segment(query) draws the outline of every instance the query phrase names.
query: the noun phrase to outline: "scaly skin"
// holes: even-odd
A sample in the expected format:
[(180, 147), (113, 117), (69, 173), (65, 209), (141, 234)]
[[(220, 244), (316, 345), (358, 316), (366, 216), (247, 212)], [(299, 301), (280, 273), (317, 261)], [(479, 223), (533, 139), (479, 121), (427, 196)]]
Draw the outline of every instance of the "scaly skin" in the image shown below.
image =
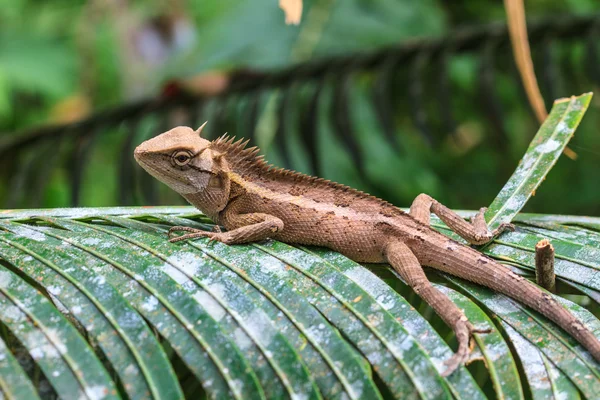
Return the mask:
[(468, 360), (470, 337), (477, 331), (458, 307), (430, 284), (420, 265), (425, 265), (485, 286), (511, 297), (542, 313), (561, 327), (587, 348), (596, 359), (600, 361), (600, 341), (580, 322), (547, 293), (492, 259), (429, 228), (430, 213), (436, 214), (455, 232), (473, 244), (487, 243), (506, 226), (494, 232), (489, 231), (483, 218), (483, 208), (471, 224), (427, 195), (419, 195), (414, 201), (408, 214), (380, 199), (339, 184), (270, 166), (259, 156), (256, 148), (245, 149), (247, 143), (223, 137), (211, 142), (200, 137), (202, 127), (196, 131), (186, 127), (178, 127), (143, 143), (135, 149), (135, 158), (144, 169), (176, 191), (217, 223), (227, 228), (227, 232), (210, 232), (175, 226), (171, 231), (188, 231), (187, 235), (171, 238), (172, 242), (204, 236), (228, 244), (245, 243), (271, 238), (289, 243), (324, 246), (339, 252), (358, 262), (389, 263), (455, 332), (459, 345), (456, 354), (446, 362), (446, 376)]

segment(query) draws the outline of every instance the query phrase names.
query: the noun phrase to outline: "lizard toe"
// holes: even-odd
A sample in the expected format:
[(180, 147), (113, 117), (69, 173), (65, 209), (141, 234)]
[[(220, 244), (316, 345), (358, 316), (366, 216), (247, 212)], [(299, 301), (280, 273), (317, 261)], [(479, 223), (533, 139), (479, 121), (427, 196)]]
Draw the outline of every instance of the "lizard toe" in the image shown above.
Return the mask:
[(174, 226), (169, 229), (167, 235), (170, 239), (172, 237), (174, 233), (179, 232), (184, 232), (195, 233), (200, 231), (202, 230), (200, 230), (185, 226)]
[(480, 328), (472, 327), (470, 330), (470, 331), (473, 335), (474, 333), (481, 334), (486, 334), (491, 333), (492, 329), (490, 328)]
[(442, 374), (443, 378), (453, 373), (456, 369), (465, 364), (469, 357), (470, 350), (469, 345), (471, 334), (471, 329), (470, 324), (467, 320), (460, 319), (455, 324), (454, 329), (458, 344), (458, 348), (455, 354), (450, 358), (444, 362), (446, 369)]
[(443, 362), (446, 367), (446, 369), (442, 372), (441, 376), (446, 377), (452, 374), (456, 369), (465, 364), (469, 356), (468, 345), (464, 350), (460, 349), (451, 357), (447, 360)]
[(218, 234), (216, 234), (211, 232), (199, 230), (195, 230), (194, 232), (175, 237), (171, 237), (169, 238), (169, 242), (173, 243), (185, 240), (198, 238), (205, 237), (209, 237), (212, 241), (213, 237), (214, 236)]
[(219, 242), (224, 243), (223, 233), (212, 233), (209, 237), (208, 235), (206, 236), (210, 238), (209, 239), (208, 243)]
[(492, 232), (492, 234), (494, 237), (506, 231), (509, 231), (514, 232), (515, 230), (516, 229), (514, 224), (510, 223), (502, 223), (502, 224)]
[(502, 231), (508, 230), (514, 232), (516, 228), (514, 224), (510, 223), (504, 223), (499, 227), (503, 230)]

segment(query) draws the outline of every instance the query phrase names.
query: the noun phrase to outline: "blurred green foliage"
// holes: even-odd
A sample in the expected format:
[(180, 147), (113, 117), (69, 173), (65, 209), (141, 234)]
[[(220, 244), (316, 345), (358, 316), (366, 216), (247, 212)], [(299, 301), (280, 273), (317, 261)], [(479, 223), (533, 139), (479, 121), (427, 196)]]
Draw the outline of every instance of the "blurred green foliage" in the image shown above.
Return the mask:
[[(242, 68), (275, 68), (317, 57), (372, 49), (418, 37), (439, 37), (457, 27), (505, 20), (502, 1), (380, 0), (304, 0), (303, 22), (298, 26), (285, 26), (283, 13), (272, 0), (69, 1), (0, 0), (0, 133), (8, 136), (26, 127), (69, 120), (143, 96), (155, 95), (169, 78), (191, 76), (208, 71)], [(508, 137), (502, 147), (488, 141), (489, 133), (484, 131), (485, 114), (470, 99), (478, 98), (478, 59), (469, 55), (453, 57), (449, 66), (453, 92), (457, 93), (452, 110), (462, 133), (476, 141), (473, 146), (459, 146), (449, 139), (431, 149), (425, 145), (406, 115), (407, 104), (396, 104), (398, 136), (408, 151), (398, 156), (381, 137), (372, 104), (367, 100), (369, 77), (356, 80), (351, 96), (355, 129), (366, 156), (367, 174), (372, 183), (362, 182), (347, 153), (329, 150), (339, 147), (329, 122), (322, 120), (319, 138), (326, 177), (372, 192), (404, 207), (420, 192), (426, 192), (455, 208), (477, 208), (490, 202), (513, 170), (538, 126), (513, 79), (503, 75), (496, 76), (496, 87), (505, 112)], [(592, 106), (571, 146), (579, 155), (578, 160), (561, 159), (526, 210), (535, 212), (600, 214), (600, 189), (597, 184), (597, 168), (600, 157), (600, 140), (596, 132), (600, 116), (597, 107)], [(100, 137), (85, 174), (82, 206), (115, 205), (119, 160), (114, 141), (120, 141), (119, 130)], [(593, 13), (597, 7), (596, 0), (572, 0), (560, 3), (547, 0), (527, 1), (528, 17), (569, 13)], [(65, 169), (59, 169), (49, 177), (50, 183), (42, 201), (44, 206), (66, 206), (69, 200)], [(578, 70), (563, 70), (568, 83), (558, 83), (560, 97), (596, 89), (580, 82)], [(269, 159), (278, 164), (280, 160), (270, 146), (274, 127), (266, 109), (258, 139), (264, 146)], [(165, 23), (178, 27), (180, 35), (163, 49), (153, 38), (152, 28), (165, 29)], [(562, 57), (577, 59), (586, 51), (582, 46), (560, 46)], [(145, 135), (157, 135), (158, 120), (144, 128)], [(293, 157), (296, 165), (306, 165), (306, 156), (299, 150)], [(170, 202), (177, 198), (171, 194), (161, 199)], [(0, 187), (0, 197), (6, 196), (7, 187)], [(512, 60), (501, 60), (510, 71)], [(426, 106), (435, 116), (436, 104)], [(298, 132), (289, 141), (298, 141)]]
[[(445, 31), (444, 14), (435, 1), (337, 1), (333, 0), (305, 1), (305, 22), (312, 11), (316, 21), (298, 27), (285, 25), (282, 11), (270, 0), (241, 1), (233, 0), (192, 1), (83, 1), (61, 0), (49, 2), (0, 0), (0, 131), (14, 131), (29, 125), (46, 122), (54, 105), (71, 95), (82, 94), (88, 98), (94, 109), (121, 102), (128, 98), (122, 78), (128, 60), (124, 52), (139, 50), (129, 43), (134, 35), (144, 35), (143, 29), (153, 17), (160, 16), (188, 23), (196, 37), (184, 46), (184, 51), (172, 51), (145, 83), (148, 87), (146, 94), (153, 94), (167, 78), (196, 75), (202, 71), (230, 69), (242, 67), (269, 68), (285, 66), (291, 62), (327, 54), (340, 53), (397, 42), (411, 36), (435, 36)], [(304, 32), (306, 26), (316, 32)]]

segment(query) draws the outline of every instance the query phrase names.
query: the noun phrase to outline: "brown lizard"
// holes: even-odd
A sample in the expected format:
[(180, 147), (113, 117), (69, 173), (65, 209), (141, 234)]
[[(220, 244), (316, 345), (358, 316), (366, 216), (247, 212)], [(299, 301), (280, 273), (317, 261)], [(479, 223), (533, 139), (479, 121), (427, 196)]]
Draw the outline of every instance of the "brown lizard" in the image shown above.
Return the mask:
[(430, 213), (436, 214), (456, 233), (472, 244), (485, 244), (508, 226), (503, 226), (493, 232), (488, 229), (481, 209), (470, 223), (426, 194), (418, 195), (407, 213), (380, 199), (343, 185), (272, 166), (266, 163), (256, 147), (246, 148), (247, 142), (225, 137), (210, 141), (200, 137), (203, 126), (196, 131), (187, 127), (178, 127), (142, 143), (135, 150), (135, 159), (149, 173), (182, 195), (185, 199), (228, 231), (209, 232), (185, 227), (172, 227), (169, 236), (176, 231), (187, 231), (186, 235), (170, 238), (172, 242), (201, 237), (205, 237), (228, 244), (246, 243), (271, 238), (289, 243), (324, 246), (339, 252), (358, 262), (389, 263), (420, 297), (425, 300), (454, 331), (458, 342), (458, 351), (446, 362), (447, 368), (443, 374), (448, 375), (468, 360), (470, 337), (478, 331), (451, 300), (431, 285), (421, 266), (425, 265), (482, 285), (509, 296), (535, 309), (559, 325), (590, 351), (594, 358), (600, 361), (600, 342), (588, 329), (549, 294), (503, 265), (467, 246), (461, 244), (430, 228)]

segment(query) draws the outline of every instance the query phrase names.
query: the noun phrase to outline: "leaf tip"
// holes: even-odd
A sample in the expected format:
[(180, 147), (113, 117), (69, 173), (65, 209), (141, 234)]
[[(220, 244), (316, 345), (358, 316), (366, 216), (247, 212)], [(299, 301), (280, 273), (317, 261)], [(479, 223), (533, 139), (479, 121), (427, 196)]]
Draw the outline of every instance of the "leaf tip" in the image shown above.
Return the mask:
[(590, 101), (592, 96), (593, 96), (593, 92), (587, 92), (580, 95), (576, 96), (575, 95), (568, 97), (559, 98), (554, 101), (554, 104), (558, 104), (566, 102), (568, 102), (576, 100), (582, 100), (586, 102), (586, 103)]

